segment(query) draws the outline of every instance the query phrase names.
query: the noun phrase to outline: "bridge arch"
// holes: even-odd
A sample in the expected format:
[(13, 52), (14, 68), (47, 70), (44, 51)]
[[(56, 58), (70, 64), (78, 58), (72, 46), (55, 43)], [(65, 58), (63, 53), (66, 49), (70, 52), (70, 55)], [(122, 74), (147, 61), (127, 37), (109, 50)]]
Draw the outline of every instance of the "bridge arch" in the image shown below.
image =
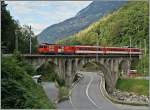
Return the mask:
[(41, 63), (41, 67), (40, 65), (39, 68), (37, 68), (36, 72), (37, 70), (38, 74), (42, 75), (42, 78), (45, 80), (49, 80), (49, 77), (53, 82), (57, 76), (58, 78), (59, 76), (59, 69), (58, 65), (57, 65), (54, 63), (50, 61), (45, 61), (42, 65)]
[[(44, 55), (32, 55), (28, 56), (29, 55), (25, 56), (27, 62), (31, 63), (34, 67), (35, 69), (40, 67), (42, 64), (50, 59), (54, 61), (52, 62), (57, 65), (60, 68), (56, 69), (59, 70), (59, 75), (63, 76), (63, 79), (65, 79), (65, 82), (68, 78), (70, 81), (67, 81), (67, 83), (70, 83), (72, 78), (73, 77), (75, 72), (77, 72), (77, 70), (80, 70), (80, 66), (81, 67), (85, 64), (92, 61), (92, 62), (98, 60), (94, 57), (96, 56), (89, 56), (87, 55), (79, 57), (80, 56), (58, 56), (48, 55), (50, 56)], [(130, 68), (130, 64), (131, 66), (132, 64), (129, 57), (125, 56), (112, 56), (114, 57), (106, 56), (101, 56), (97, 59), (99, 60), (97, 63), (103, 72), (105, 76), (106, 84), (107, 89), (111, 88), (113, 88), (114, 85), (117, 78), (116, 75), (119, 75), (116, 73), (119, 73), (119, 67), (121, 72), (122, 70), (124, 74), (126, 74)], [(138, 61), (139, 57), (137, 56), (133, 56), (132, 59), (137, 59)], [(111, 89), (110, 90), (107, 91), (111, 91)], [(109, 85), (110, 83), (110, 87)], [(135, 62), (136, 64), (136, 61)]]
[(85, 63), (83, 59), (79, 59), (77, 62), (77, 69), (79, 72)]
[(95, 62), (95, 64), (97, 64), (99, 68), (102, 72), (104, 76), (105, 81), (106, 89), (108, 92), (112, 92), (115, 85), (114, 86), (113, 81), (111, 77), (111, 70), (109, 69), (107, 64), (103, 64), (99, 62)]
[(122, 59), (119, 63), (119, 71), (120, 75), (127, 75), (128, 71), (130, 68), (130, 64), (129, 60), (125, 59)]
[(114, 88), (116, 83), (114, 83), (111, 73), (111, 71), (108, 64), (102, 64), (101, 62), (91, 61), (89, 62), (88, 62), (81, 66), (84, 66), (88, 64), (88, 63), (92, 63), (96, 65), (94, 66), (97, 66), (95, 70), (98, 70), (96, 71), (100, 70), (103, 74), (105, 81), (106, 89), (108, 92), (112, 92)]

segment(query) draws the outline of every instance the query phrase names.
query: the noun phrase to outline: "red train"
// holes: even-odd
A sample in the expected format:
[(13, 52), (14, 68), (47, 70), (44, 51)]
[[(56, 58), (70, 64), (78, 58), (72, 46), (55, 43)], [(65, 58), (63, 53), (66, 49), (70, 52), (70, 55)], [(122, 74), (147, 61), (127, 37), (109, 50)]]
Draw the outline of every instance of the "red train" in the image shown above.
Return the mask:
[(70, 46), (62, 45), (54, 44), (42, 43), (44, 44), (40, 44), (37, 51), (39, 52), (37, 53), (44, 54), (98, 54), (96, 53), (101, 54), (142, 54), (142, 53), (141, 49), (137, 48), (133, 48), (121, 47), (108, 47), (92, 46), (82, 46), (84, 45)]

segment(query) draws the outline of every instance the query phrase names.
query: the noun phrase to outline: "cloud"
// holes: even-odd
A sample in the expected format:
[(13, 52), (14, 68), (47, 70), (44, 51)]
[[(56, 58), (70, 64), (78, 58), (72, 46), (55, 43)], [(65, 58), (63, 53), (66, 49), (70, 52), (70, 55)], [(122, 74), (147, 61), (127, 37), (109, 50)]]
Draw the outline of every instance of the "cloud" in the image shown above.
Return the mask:
[(77, 12), (81, 10), (81, 9), (85, 7), (93, 1), (6, 1), (6, 2), (8, 5), (8, 10), (9, 8), (11, 15), (15, 18), (13, 19), (18, 19), (22, 25), (25, 24), (29, 25), (31, 24), (35, 33), (39, 33), (40, 32), (45, 28), (50, 25), (58, 23), (76, 15)]

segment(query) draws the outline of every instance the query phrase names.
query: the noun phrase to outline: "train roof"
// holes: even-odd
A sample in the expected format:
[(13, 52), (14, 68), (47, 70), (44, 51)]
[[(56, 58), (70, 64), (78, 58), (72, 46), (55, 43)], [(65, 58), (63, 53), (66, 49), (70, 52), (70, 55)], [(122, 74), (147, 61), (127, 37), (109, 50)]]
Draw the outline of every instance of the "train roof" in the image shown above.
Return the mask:
[(59, 44), (55, 44), (43, 43), (39, 44), (42, 45), (61, 45)]

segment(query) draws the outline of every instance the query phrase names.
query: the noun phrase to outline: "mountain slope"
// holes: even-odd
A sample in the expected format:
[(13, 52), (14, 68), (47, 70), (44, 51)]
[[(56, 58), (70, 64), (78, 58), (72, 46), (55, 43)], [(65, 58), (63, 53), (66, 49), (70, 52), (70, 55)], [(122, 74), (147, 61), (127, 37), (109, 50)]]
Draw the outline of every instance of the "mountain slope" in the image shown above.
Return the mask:
[(70, 41), (74, 42), (78, 42), (80, 44), (86, 44), (95, 45), (98, 39), (99, 39), (99, 45), (105, 46), (120, 46), (129, 45), (129, 37), (131, 37), (132, 41), (132, 46), (140, 46), (140, 40), (141, 42), (141, 46), (144, 47), (143, 39), (146, 39), (148, 45), (148, 3), (139, 1), (140, 2), (129, 2), (123, 7), (122, 7), (118, 10), (110, 14), (105, 16), (98, 21), (90, 25), (90, 26), (74, 35), (62, 40), (63, 41), (59, 41), (59, 43), (66, 43)]
[[(139, 73), (143, 73), (148, 74), (149, 60), (148, 61), (149, 39), (149, 9), (148, 2), (146, 1), (131, 1), (126, 4), (126, 5), (122, 7), (118, 10), (106, 16), (105, 16), (98, 21), (92, 24), (87, 28), (81, 31), (73, 36), (71, 36), (63, 40), (58, 41), (59, 44), (72, 45), (82, 44), (85, 45), (96, 45), (98, 40), (99, 45), (102, 46), (120, 46), (118, 47), (125, 46), (129, 46), (130, 44), (130, 37), (131, 39), (131, 46), (141, 48), (145, 50), (142, 60), (139, 63), (137, 67), (137, 70), (139, 70)], [(146, 72), (146, 73), (144, 72), (145, 70)]]
[(61, 39), (65, 37), (69, 36), (78, 32), (97, 20), (104, 15), (108, 13), (117, 9), (122, 6), (125, 2), (121, 1), (95, 1), (90, 4), (90, 5), (78, 12), (76, 16), (66, 20), (60, 23), (52, 25), (45, 29), (38, 35), (38, 40), (41, 44), (41, 42), (45, 42), (52, 43), (59, 39)]

